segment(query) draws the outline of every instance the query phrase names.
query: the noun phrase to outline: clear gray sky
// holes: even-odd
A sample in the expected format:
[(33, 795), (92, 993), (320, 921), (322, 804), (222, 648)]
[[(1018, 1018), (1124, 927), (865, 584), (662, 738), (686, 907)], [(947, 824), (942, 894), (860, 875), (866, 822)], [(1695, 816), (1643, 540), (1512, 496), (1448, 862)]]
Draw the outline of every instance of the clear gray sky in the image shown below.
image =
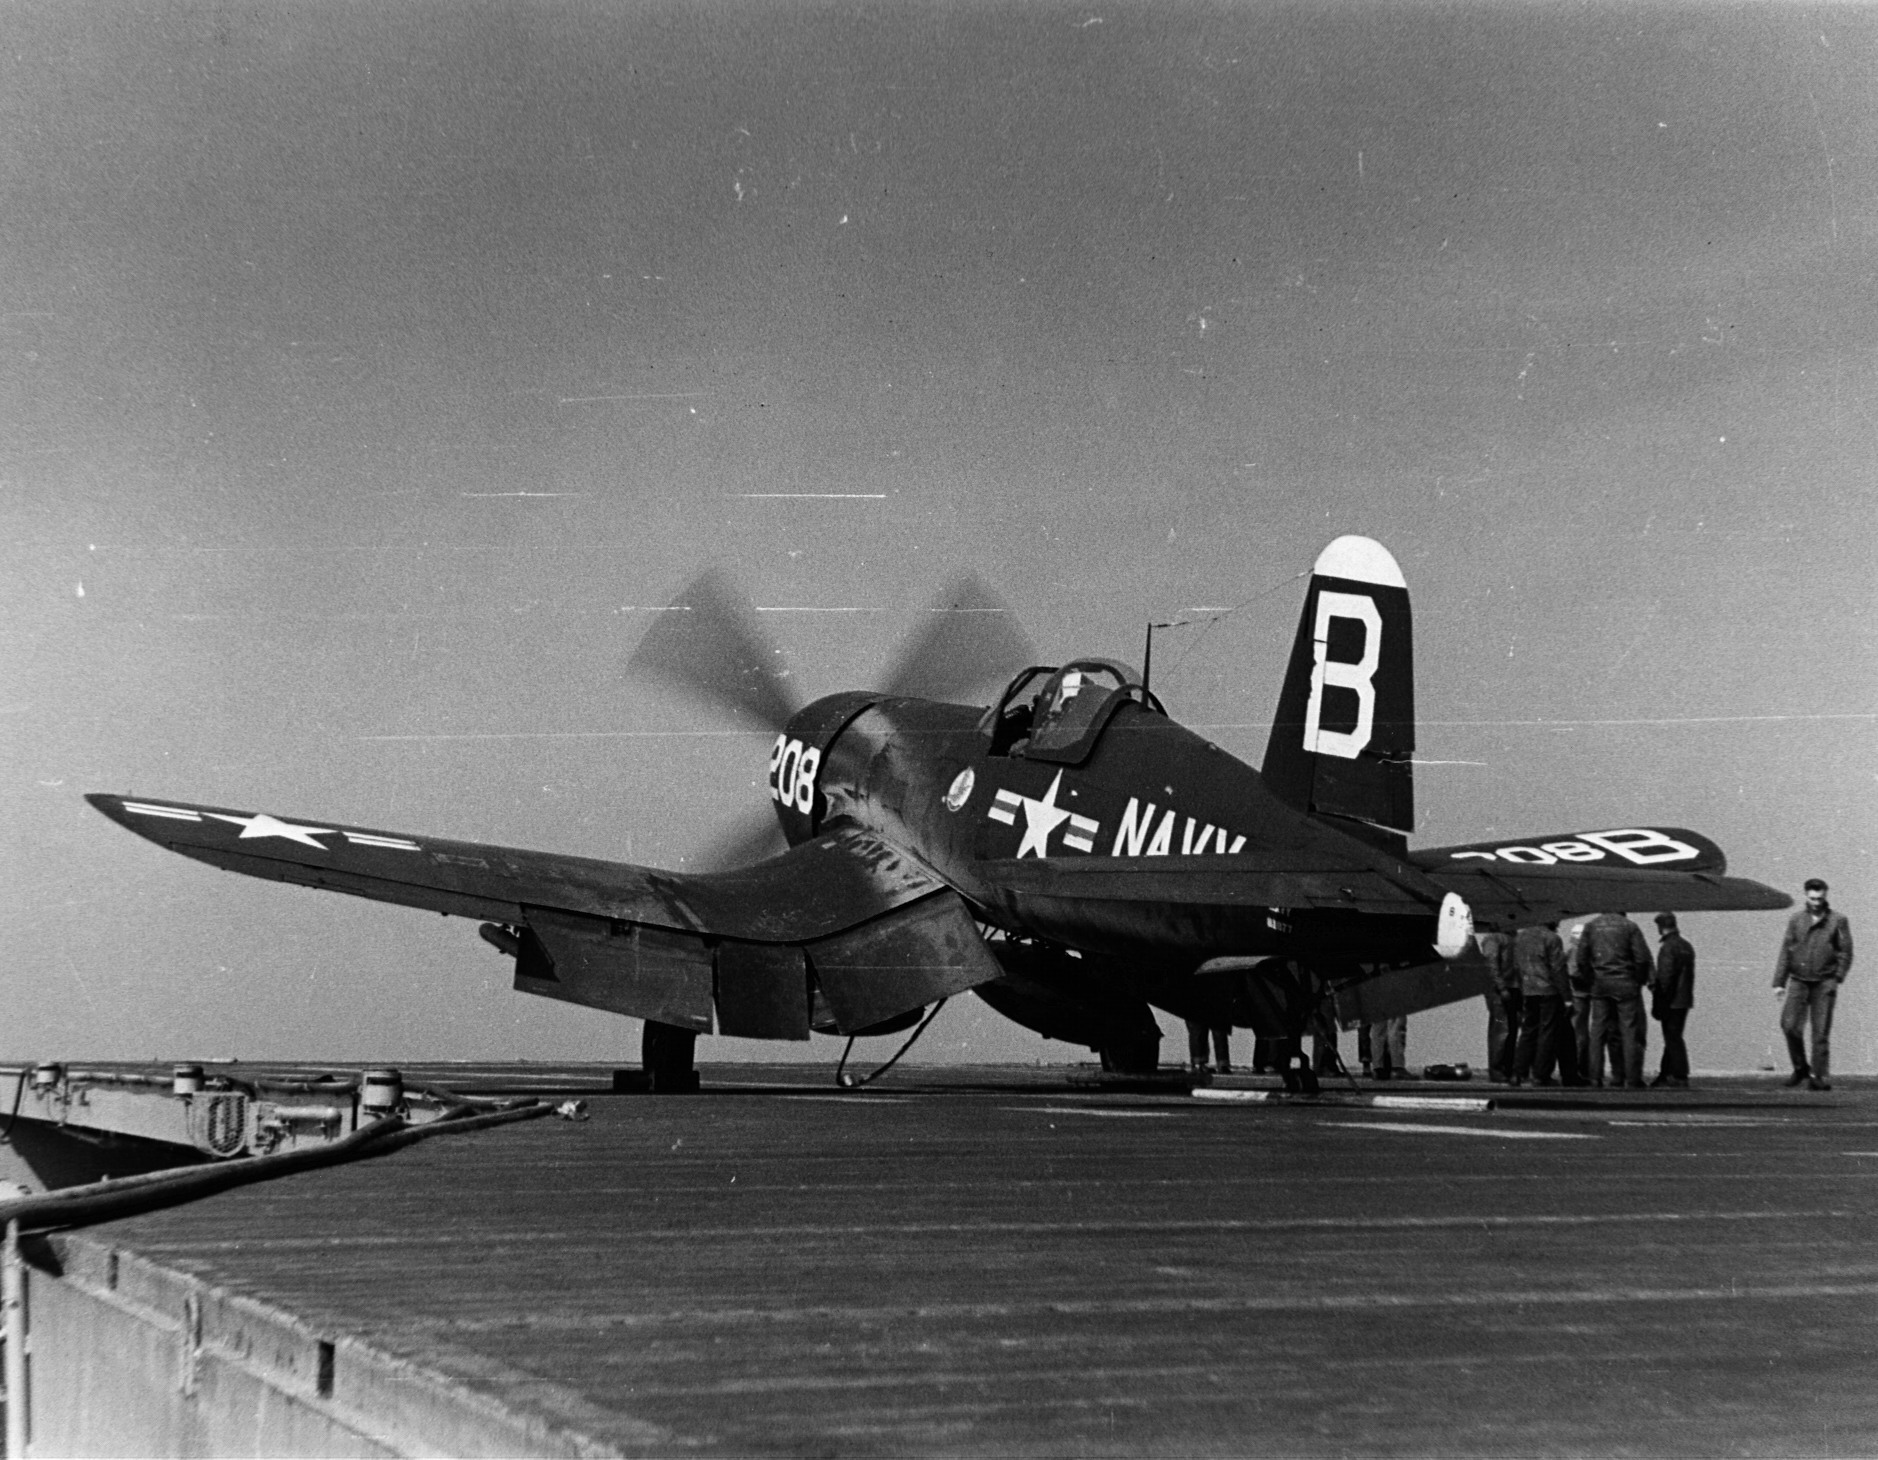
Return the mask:
[[(1873, 596), (1878, 428), (1878, 9), (1861, 5), (487, 4), (229, 6), (55, 2), (0, 7), (0, 792), (5, 798), (1, 1057), (631, 1058), (635, 1025), (517, 995), (472, 924), (214, 873), (122, 833), (79, 800), (102, 789), (664, 864), (695, 855), (761, 796), (766, 747), (621, 674), (651, 608), (715, 559), (768, 607), (858, 611), (771, 615), (805, 694), (866, 684), (928, 592), (970, 567), (1008, 597), (1046, 655), (1139, 655), (1143, 622), (1202, 604), (1245, 607), (1157, 644), (1157, 686), (1174, 712), (1256, 764), (1310, 561), (1338, 533), (1375, 535), (1401, 560), (1417, 606), (1420, 843), (1648, 822), (1691, 825), (1727, 847), (1735, 871), (1789, 888), (1822, 874), (1857, 927), (1876, 939)], [(1769, 976), (1781, 914), (1687, 918), (1702, 963), (1691, 1044), (1697, 1066), (1749, 1068), (1775, 1046)], [(961, 999), (920, 1053), (956, 1059), (1074, 1058)], [(1839, 1063), (1878, 1069), (1878, 962), (1841, 999)], [(1411, 1059), (1485, 1057), (1476, 1009), (1417, 1020)]]

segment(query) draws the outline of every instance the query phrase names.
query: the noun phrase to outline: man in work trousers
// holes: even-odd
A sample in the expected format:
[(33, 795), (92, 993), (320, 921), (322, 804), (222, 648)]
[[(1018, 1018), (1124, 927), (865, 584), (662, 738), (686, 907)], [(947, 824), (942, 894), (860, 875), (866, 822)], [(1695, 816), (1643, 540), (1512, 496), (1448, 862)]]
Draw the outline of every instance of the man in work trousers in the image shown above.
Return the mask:
[(1372, 1077), (1377, 1080), (1411, 1078), (1405, 1062), (1406, 1040), (1406, 1016), (1397, 1016), (1370, 1022), (1369, 1033), (1373, 1065)]
[[(1827, 882), (1814, 877), (1804, 883), (1805, 905), (1791, 916), (1782, 945), (1773, 980), (1774, 991), (1784, 998), (1781, 1021), (1794, 1071), (1785, 1083), (1791, 1088), (1805, 1081), (1811, 1090), (1830, 1090), (1830, 1028), (1838, 988), (1850, 972), (1853, 960), (1853, 944), (1848, 920), (1829, 906)], [(1812, 1059), (1808, 1062), (1804, 1034), (1810, 1022), (1812, 1038)]]
[(1190, 1067), (1195, 1073), (1208, 1071), (1208, 1044), (1210, 1036), (1216, 1059), (1215, 1067), (1219, 1073), (1231, 1073), (1230, 1040), (1231, 1024), (1210, 1024), (1206, 1019), (1185, 1019), (1188, 1037)]
[(1623, 912), (1599, 914), (1585, 925), (1574, 956), (1580, 974), (1590, 976), (1590, 1022), (1588, 1042), (1594, 1059), (1605, 1045), (1607, 1027), (1616, 1024), (1619, 1044), (1612, 1051), (1612, 1084), (1645, 1089), (1642, 990), (1652, 978), (1653, 960), (1641, 930)]
[(1605, 1063), (1602, 1050), (1592, 1061), (1589, 1037), (1590, 979), (1588, 969), (1581, 969), (1576, 955), (1584, 924), (1575, 924), (1563, 935), (1564, 949), (1572, 995), (1571, 1005), (1576, 1065), (1582, 1083), (1602, 1086)]
[(1508, 933), (1488, 933), (1477, 938), (1477, 946), (1493, 972), (1493, 987), (1484, 996), (1488, 1009), (1488, 1064), (1490, 1080), (1503, 1083), (1510, 1079), (1519, 1036), (1522, 1001), (1520, 977), (1514, 965), (1515, 935)]
[(1571, 1005), (1571, 993), (1564, 951), (1554, 923), (1520, 928), (1515, 939), (1513, 960), (1520, 979), (1521, 1010), (1517, 1050), (1512, 1064), (1510, 1084), (1520, 1086), (1530, 1077), (1535, 1085), (1552, 1085), (1552, 1070), (1556, 1061), (1567, 1084), (1576, 1083), (1573, 1044), (1567, 1012)]
[(1652, 1015), (1662, 1026), (1664, 1048), (1654, 1086), (1688, 1088), (1690, 1074), (1684, 1031), (1689, 1011), (1693, 1006), (1695, 955), (1692, 945), (1681, 935), (1675, 914), (1663, 911), (1654, 918), (1660, 938), (1652, 987)]

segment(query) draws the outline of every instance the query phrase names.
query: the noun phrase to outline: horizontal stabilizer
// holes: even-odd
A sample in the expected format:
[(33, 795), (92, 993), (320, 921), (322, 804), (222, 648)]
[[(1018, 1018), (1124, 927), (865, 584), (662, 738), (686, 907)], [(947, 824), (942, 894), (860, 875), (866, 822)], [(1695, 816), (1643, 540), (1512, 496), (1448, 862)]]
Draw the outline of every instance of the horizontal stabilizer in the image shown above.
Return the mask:
[(1481, 928), (1508, 928), (1603, 911), (1678, 911), (1777, 910), (1792, 906), (1789, 895), (1750, 879), (1726, 876), (1727, 859), (1717, 844), (1685, 828), (1642, 826), (1444, 847), (1414, 852), (1409, 859), (1439, 886), (1457, 892), (1469, 905)]

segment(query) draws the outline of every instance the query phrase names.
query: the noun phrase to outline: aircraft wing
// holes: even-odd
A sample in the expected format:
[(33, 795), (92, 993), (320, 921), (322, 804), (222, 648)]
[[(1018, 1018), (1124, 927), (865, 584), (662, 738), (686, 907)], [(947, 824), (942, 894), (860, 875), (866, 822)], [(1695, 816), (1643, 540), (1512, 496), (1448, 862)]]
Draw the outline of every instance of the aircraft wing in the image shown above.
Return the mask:
[(92, 793), (85, 799), (111, 819), (165, 848), (223, 869), (516, 928), (517, 984), (528, 991), (709, 1032), (715, 991), (720, 1032), (807, 1038), (809, 969), (843, 1032), (873, 1024), (999, 975), (960, 898), (893, 846), (860, 830), (835, 831), (749, 867), (723, 873), (685, 874), (618, 862), (303, 820), (214, 806)]
[(1460, 895), (1469, 905), (1479, 926), (1504, 928), (1600, 912), (1779, 910), (1793, 905), (1790, 896), (1755, 880), (1726, 876), (1727, 859), (1717, 844), (1684, 828), (1632, 827), (1529, 838), (1522, 842), (1479, 843), (1413, 852), (1409, 859), (1435, 883)]
[(1401, 915), (1434, 914), (1444, 890), (1429, 885), (1417, 869), (1402, 867), (1398, 876), (1332, 853), (1275, 848), (1251, 854), (1176, 858), (1165, 857), (1037, 858), (980, 862), (979, 867), (989, 881), (1012, 892), (1033, 897), (1090, 898), (1167, 904), (1275, 908), (1335, 908), (1368, 913)]

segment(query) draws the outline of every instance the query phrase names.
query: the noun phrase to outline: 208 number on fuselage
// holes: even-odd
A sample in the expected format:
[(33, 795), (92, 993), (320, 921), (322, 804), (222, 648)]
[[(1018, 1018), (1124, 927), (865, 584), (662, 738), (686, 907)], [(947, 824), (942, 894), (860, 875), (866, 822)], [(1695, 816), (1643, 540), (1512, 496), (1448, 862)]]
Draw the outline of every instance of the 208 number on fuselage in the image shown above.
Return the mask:
[(820, 750), (780, 734), (772, 749), (769, 765), (768, 785), (772, 800), (806, 814), (812, 811), (815, 779), (819, 770)]

